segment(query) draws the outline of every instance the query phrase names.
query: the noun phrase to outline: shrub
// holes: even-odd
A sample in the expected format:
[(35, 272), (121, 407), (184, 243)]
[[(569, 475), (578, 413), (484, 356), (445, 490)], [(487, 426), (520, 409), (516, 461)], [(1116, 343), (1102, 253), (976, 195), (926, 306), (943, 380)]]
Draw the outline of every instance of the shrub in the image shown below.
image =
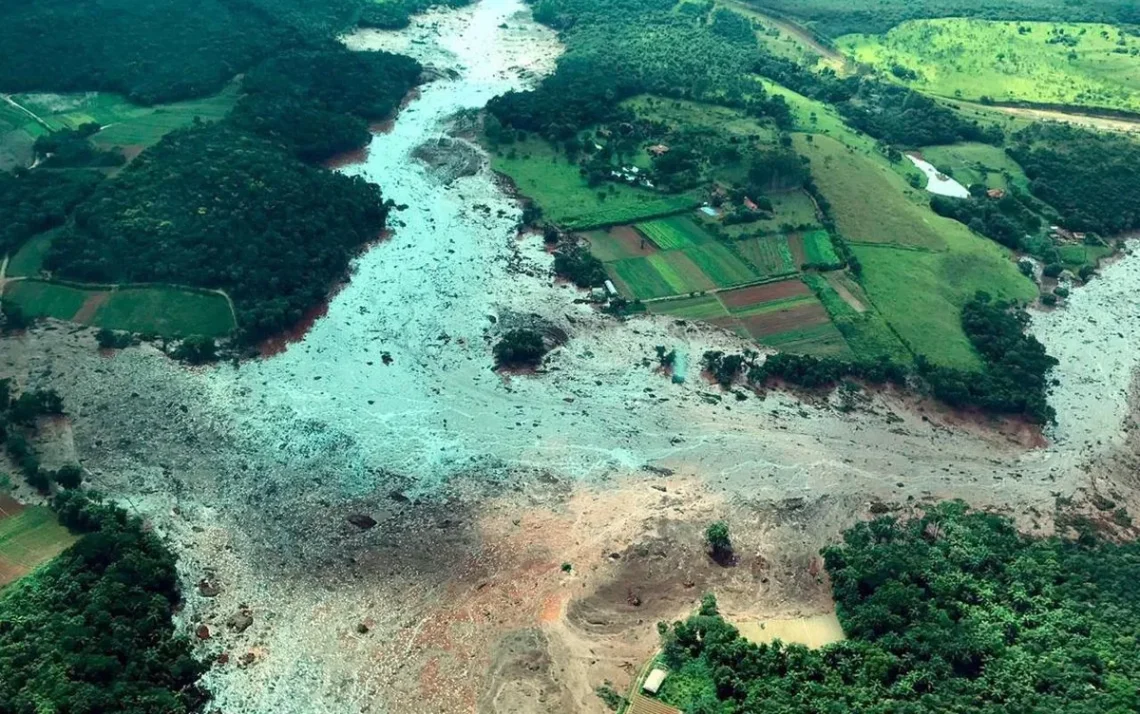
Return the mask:
[(728, 554), (732, 554), (732, 544), (730, 539), (728, 525), (723, 521), (715, 521), (706, 528), (705, 535), (705, 539), (715, 556)]
[(506, 333), (494, 347), (493, 354), (497, 367), (530, 366), (538, 365), (547, 351), (543, 338), (538, 332), (528, 329), (515, 329)]

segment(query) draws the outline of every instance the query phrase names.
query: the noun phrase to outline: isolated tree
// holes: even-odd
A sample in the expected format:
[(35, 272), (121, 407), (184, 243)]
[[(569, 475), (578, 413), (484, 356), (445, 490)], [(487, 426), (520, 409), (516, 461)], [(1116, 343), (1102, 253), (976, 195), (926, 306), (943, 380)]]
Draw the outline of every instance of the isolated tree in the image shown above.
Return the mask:
[(506, 333), (492, 350), (497, 367), (512, 366), (534, 366), (540, 363), (547, 350), (542, 337), (538, 332), (528, 329), (515, 329)]
[(729, 529), (727, 524), (723, 521), (716, 521), (708, 526), (705, 532), (705, 539), (715, 557), (721, 558), (732, 554), (732, 544), (729, 535)]
[(53, 480), (62, 488), (71, 489), (78, 488), (82, 482), (83, 473), (81, 468), (76, 464), (66, 464), (56, 471), (53, 476)]

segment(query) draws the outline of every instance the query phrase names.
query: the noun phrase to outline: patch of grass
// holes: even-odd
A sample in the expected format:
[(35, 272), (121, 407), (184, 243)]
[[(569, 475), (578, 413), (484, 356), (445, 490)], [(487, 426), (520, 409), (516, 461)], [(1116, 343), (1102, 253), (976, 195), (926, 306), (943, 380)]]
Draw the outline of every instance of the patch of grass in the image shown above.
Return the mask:
[(747, 239), (733, 243), (733, 247), (743, 258), (751, 263), (760, 272), (763, 277), (772, 277), (792, 273), (797, 270), (794, 258), (789, 247), (787, 237), (783, 235)]
[(1140, 111), (1140, 39), (1113, 25), (1040, 22), (1003, 22), (967, 19), (938, 19), (904, 22), (883, 35), (850, 35), (839, 38), (836, 45), (859, 63), (886, 70), (899, 66), (918, 74), (908, 85), (926, 93), (947, 97), (1071, 105)]
[(757, 341), (764, 345), (785, 352), (810, 355), (819, 357), (828, 356), (836, 357), (851, 356), (851, 351), (843, 336), (833, 323), (826, 323), (764, 336)]
[(805, 255), (808, 263), (815, 265), (838, 265), (843, 263), (836, 253), (829, 233), (825, 230), (818, 230), (805, 234), (803, 238)]
[(650, 304), (650, 312), (657, 314), (662, 314), (684, 319), (699, 320), (710, 320), (729, 317), (729, 313), (715, 295), (704, 295), (695, 297), (657, 302)]
[(52, 241), (59, 229), (38, 234), (30, 239), (10, 258), (7, 269), (7, 277), (33, 277), (39, 275), (42, 269), (43, 263)]
[(714, 282), (717, 287), (729, 287), (756, 280), (762, 277), (720, 243), (711, 243), (684, 249), (683, 252)]
[(980, 369), (982, 365), (961, 327), (961, 307), (981, 289), (997, 297), (1022, 301), (1030, 301), (1037, 296), (1037, 287), (1019, 272), (1016, 266), (1000, 246), (963, 228), (946, 232), (948, 251), (932, 252), (903, 249), (881, 245), (853, 245), (853, 250), (863, 267), (861, 281), (868, 298), (914, 354), (922, 354), (937, 364), (968, 369)]
[(640, 95), (621, 103), (625, 107), (633, 110), (640, 116), (650, 118), (671, 128), (691, 131), (708, 130), (722, 135), (728, 134), (768, 144), (776, 139), (776, 133), (772, 127), (740, 110), (716, 105), (649, 95)]
[(898, 175), (865, 155), (852, 150), (829, 137), (815, 136), (810, 142), (806, 135), (798, 134), (794, 137), (796, 149), (810, 159), (813, 176), (821, 191), (831, 204), (839, 232), (851, 243), (891, 244), (937, 250), (946, 249), (945, 234), (951, 221), (937, 217), (929, 208), (926, 194), (919, 194)]
[(77, 540), (67, 529), (60, 525), (52, 511), (46, 507), (30, 506), (11, 516), (0, 515), (0, 589), (16, 578), (27, 573), (59, 554)]
[(172, 130), (189, 126), (197, 117), (203, 121), (216, 121), (226, 116), (236, 103), (238, 96), (238, 83), (232, 83), (219, 93), (198, 99), (148, 106), (135, 105), (119, 95), (107, 93), (61, 94), (30, 94), (16, 95), (13, 99), (37, 114), (56, 130), (67, 128), (74, 129), (85, 123), (97, 123), (105, 128), (93, 137), (94, 143), (103, 148), (134, 146), (143, 147), (156, 143), (161, 137)]
[(689, 257), (686, 252), (678, 251), (671, 251), (650, 256), (646, 259), (670, 286), (674, 294), (684, 294), (712, 289), (714, 285), (706, 275)]
[(636, 228), (662, 250), (668, 250), (688, 247), (710, 241), (711, 237), (693, 221), (687, 217), (679, 216), (665, 218), (636, 224)]
[(221, 337), (231, 333), (235, 326), (231, 310), (226, 299), (218, 294), (163, 287), (130, 288), (126, 287), (114, 291), (107, 302), (93, 317), (91, 324), (111, 329), (140, 333), (152, 333), (164, 336), (179, 336), (198, 335)]
[(591, 254), (603, 262), (610, 262), (628, 258), (639, 257), (627, 245), (613, 235), (609, 230), (602, 229), (587, 232), (583, 234), (588, 243)]
[(616, 261), (606, 265), (606, 271), (617, 284), (624, 287), (631, 297), (642, 300), (669, 296), (677, 293), (647, 258), (640, 257)]
[(1095, 266), (1099, 260), (1111, 254), (1113, 249), (1099, 245), (1095, 246), (1068, 244), (1059, 247), (1058, 251), (1064, 264), (1071, 268), (1078, 268), (1087, 264)]
[(40, 280), (23, 280), (7, 284), (2, 299), (16, 303), (27, 315), (51, 318), (110, 329), (167, 336), (203, 335), (217, 337), (228, 335), (234, 328), (232, 313), (225, 298), (221, 295), (171, 287), (84, 288)]
[[(804, 274), (803, 279), (814, 292), (827, 311), (833, 323), (842, 335), (853, 354), (858, 358), (873, 359), (886, 356), (899, 363), (908, 364), (913, 360), (911, 353), (892, 331), (884, 319), (867, 300), (864, 304), (866, 311), (860, 312), (850, 305), (838, 294), (825, 277), (817, 274)], [(843, 281), (850, 292), (861, 291), (857, 286), (848, 281)]]
[(1008, 189), (1011, 182), (1022, 189), (1028, 190), (1028, 180), (1019, 164), (1006, 154), (1002, 148), (984, 144), (971, 142), (940, 146), (923, 147), (921, 151), (923, 158), (941, 170), (947, 170), (957, 180), (965, 186), (977, 183), (983, 184), (990, 188)]
[(665, 194), (622, 184), (607, 184), (591, 188), (579, 172), (579, 167), (560, 154), (546, 141), (531, 138), (500, 149), (491, 159), (493, 169), (509, 177), (523, 195), (533, 200), (541, 207), (546, 218), (568, 229), (581, 230), (602, 226), (629, 223), (676, 213), (695, 208), (702, 201), (696, 191), (677, 194)]

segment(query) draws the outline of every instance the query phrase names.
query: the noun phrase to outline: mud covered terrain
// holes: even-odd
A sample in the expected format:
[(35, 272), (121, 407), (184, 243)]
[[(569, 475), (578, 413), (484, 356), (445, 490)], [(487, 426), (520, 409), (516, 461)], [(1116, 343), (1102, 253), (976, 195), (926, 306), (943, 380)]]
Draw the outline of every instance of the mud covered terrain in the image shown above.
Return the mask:
[[(454, 116), (550, 71), (559, 49), (553, 33), (532, 23), (519, 0), (484, 0), (472, 8), (427, 13), (401, 33), (367, 31), (345, 39), (350, 48), (404, 51), (434, 68), (436, 77), (375, 140), (364, 161), (341, 170), (375, 179), (398, 205), (393, 234), (357, 260), (354, 275), (304, 337), (273, 358), (188, 371), (147, 347), (100, 355), (91, 332), (53, 323), (0, 343), (0, 375), (60, 390), (71, 412), (70, 430), (59, 438), (90, 470), (90, 482), (148, 517), (178, 551), (188, 596), (180, 624), (217, 663), (207, 678), (218, 712), (243, 713), (605, 711), (592, 689), (606, 681), (623, 690), (656, 646), (655, 623), (685, 614), (705, 590), (716, 590), (725, 612), (740, 618), (819, 613), (830, 606), (817, 549), (873, 510), (909, 508), (933, 498), (959, 497), (1016, 514), (1027, 529), (1048, 530), (1055, 497), (1102, 492), (1131, 505), (1135, 460), (1129, 388), (1140, 346), (1135, 290), (1140, 262), (1126, 257), (1072, 297), (1068, 308), (1037, 317), (1033, 328), (1062, 362), (1055, 396), (1060, 421), (1044, 448), (1015, 428), (1001, 428), (887, 391), (850, 398), (720, 393), (693, 371), (677, 385), (650, 365), (657, 344), (700, 353), (744, 345), (712, 327), (648, 316), (619, 323), (576, 301), (580, 293), (553, 280), (540, 238), (516, 234), (520, 210), (470, 144), (454, 157), (442, 152)], [(505, 376), (492, 372), (491, 343), (518, 319), (539, 319), (567, 338), (537, 375)], [(730, 568), (713, 563), (701, 545), (701, 530), (716, 517), (730, 521), (740, 560)]]

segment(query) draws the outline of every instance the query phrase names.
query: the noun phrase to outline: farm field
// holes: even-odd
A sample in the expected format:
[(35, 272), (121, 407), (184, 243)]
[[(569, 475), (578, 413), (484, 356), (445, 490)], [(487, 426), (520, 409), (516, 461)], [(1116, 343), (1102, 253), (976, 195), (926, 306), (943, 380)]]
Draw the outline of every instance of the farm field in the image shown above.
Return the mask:
[(905, 82), (911, 87), (933, 95), (974, 100), (985, 97), (998, 102), (1026, 102), (1140, 111), (1140, 39), (1112, 25), (1039, 22), (1002, 22), (968, 19), (937, 19), (906, 22), (881, 35), (848, 35), (837, 39), (837, 46), (857, 63), (869, 65), (887, 73), (897, 66), (917, 73), (917, 79)]
[(789, 238), (782, 235), (776, 235), (742, 240), (732, 244), (733, 249), (743, 258), (758, 270), (763, 277), (774, 277), (797, 272), (798, 266), (789, 243)]
[(690, 218), (681, 216), (670, 217), (636, 224), (635, 229), (646, 237), (661, 250), (668, 250), (686, 248), (709, 242), (713, 239)]
[(998, 244), (972, 234), (963, 227), (963, 231), (947, 231), (947, 250), (942, 252), (912, 250), (882, 245), (853, 245), (852, 249), (863, 266), (862, 284), (870, 301), (912, 352), (926, 356), (934, 363), (976, 370), (980, 365), (977, 355), (962, 330), (960, 322), (960, 309), (977, 291), (984, 290), (997, 297), (1027, 301), (1034, 299), (1038, 293), (1036, 286), (1019, 272), (1015, 264)]
[(883, 317), (871, 305), (858, 283), (841, 273), (830, 273), (825, 276), (811, 273), (803, 275), (803, 279), (823, 305), (852, 352), (857, 358), (873, 360), (885, 356), (899, 363), (906, 364), (911, 362), (914, 356), (892, 331)]
[(7, 268), (6, 277), (33, 277), (40, 274), (45, 257), (51, 245), (52, 240), (58, 229), (38, 234), (30, 239), (10, 258)]
[(832, 323), (824, 307), (803, 282), (796, 280), (779, 282), (721, 293), (720, 297), (730, 313), (759, 344), (778, 350), (820, 356), (836, 356), (850, 353), (841, 333)]
[(83, 288), (40, 280), (27, 279), (7, 283), (2, 300), (14, 302), (28, 315), (53, 318), (97, 327), (170, 337), (191, 335), (224, 336), (232, 332), (235, 326), (228, 302), (222, 295), (170, 287)]
[(1011, 184), (1028, 191), (1028, 180), (1022, 168), (999, 147), (972, 142), (949, 145), (923, 147), (920, 151), (922, 158), (966, 186), (977, 183), (983, 184), (990, 188), (1008, 189)]
[(545, 141), (530, 139), (503, 148), (491, 158), (492, 169), (510, 178), (521, 193), (538, 203), (547, 218), (568, 229), (583, 230), (601, 226), (622, 224), (681, 212), (699, 205), (701, 200), (697, 192), (669, 195), (622, 184), (612, 184), (602, 187), (590, 187), (582, 177), (577, 166), (558, 153)]
[[(56, 94), (15, 94), (12, 99), (41, 118), (54, 130), (77, 127), (93, 121), (104, 128), (92, 138), (94, 143), (104, 148), (121, 147), (145, 147), (157, 142), (162, 136), (170, 131), (190, 125), (196, 117), (204, 121), (215, 121), (224, 117), (237, 102), (238, 88), (235, 82), (218, 94), (198, 99), (152, 106), (135, 105), (119, 95), (104, 93)], [(25, 127), (38, 135), (44, 133), (44, 129), (27, 116), (34, 127)]]
[(832, 138), (817, 135), (809, 141), (808, 135), (798, 134), (794, 136), (796, 149), (810, 159), (813, 173), (820, 190), (832, 205), (839, 231), (848, 241), (856, 243), (890, 244), (934, 250), (946, 249), (944, 234), (950, 221), (937, 217), (927, 206), (925, 196), (920, 203), (908, 196), (916, 192), (900, 176), (862, 154), (850, 150)]
[(66, 528), (59, 524), (54, 514), (50, 509), (40, 506), (24, 506), (6, 495), (0, 493), (0, 589), (32, 571), (37, 567), (59, 554), (77, 540)]
[(837, 266), (842, 265), (842, 261), (836, 253), (829, 233), (825, 230), (816, 230), (808, 233), (802, 237), (804, 248), (805, 262), (817, 266)]

